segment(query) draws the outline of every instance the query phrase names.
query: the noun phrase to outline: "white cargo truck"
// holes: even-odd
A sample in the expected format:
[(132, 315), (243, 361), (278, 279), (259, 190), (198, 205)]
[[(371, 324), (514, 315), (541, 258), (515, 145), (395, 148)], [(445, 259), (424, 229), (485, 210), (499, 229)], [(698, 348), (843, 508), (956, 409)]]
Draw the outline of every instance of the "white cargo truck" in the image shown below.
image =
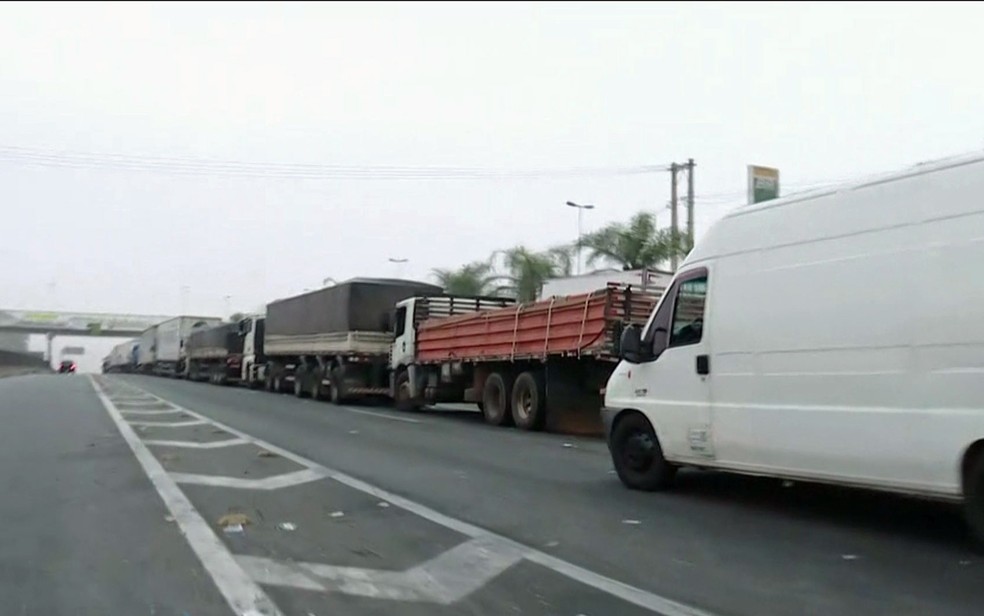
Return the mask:
[(135, 369), (138, 372), (149, 373), (153, 372), (156, 360), (156, 340), (157, 326), (155, 325), (148, 328), (142, 332), (139, 338), (137, 346), (137, 353)]
[(221, 324), (223, 320), (215, 317), (179, 316), (160, 323), (156, 327), (156, 347), (153, 372), (158, 375), (165, 376), (176, 376), (183, 375), (185, 371), (186, 352), (184, 347), (190, 334), (199, 329), (211, 327)]

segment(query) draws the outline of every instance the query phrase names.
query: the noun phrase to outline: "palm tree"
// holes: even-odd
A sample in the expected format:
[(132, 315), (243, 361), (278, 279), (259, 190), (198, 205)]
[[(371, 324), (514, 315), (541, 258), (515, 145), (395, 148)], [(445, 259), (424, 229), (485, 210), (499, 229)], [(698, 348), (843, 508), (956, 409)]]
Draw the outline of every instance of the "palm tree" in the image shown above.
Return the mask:
[(558, 270), (557, 257), (549, 252), (534, 252), (523, 246), (519, 246), (502, 252), (505, 269), (509, 272), (505, 277), (509, 284), (500, 288), (522, 302), (535, 301), (539, 295), (546, 280), (555, 276)]
[(679, 234), (675, 237), (670, 229), (657, 229), (654, 213), (646, 212), (639, 212), (630, 219), (629, 223), (612, 223), (595, 232), (586, 235), (582, 240), (582, 246), (591, 251), (587, 261), (591, 265), (599, 260), (618, 263), (625, 271), (656, 267), (675, 256), (685, 256), (688, 251), (687, 242), (683, 234)]
[(564, 277), (572, 276), (574, 272), (574, 262), (576, 251), (576, 245), (566, 244), (550, 248), (547, 252), (555, 266), (555, 270), (554, 275)]
[(431, 272), (439, 284), (446, 292), (452, 295), (475, 296), (491, 295), (495, 290), (494, 284), (501, 278), (494, 273), (492, 264), (487, 262), (474, 262), (455, 269), (436, 269)]

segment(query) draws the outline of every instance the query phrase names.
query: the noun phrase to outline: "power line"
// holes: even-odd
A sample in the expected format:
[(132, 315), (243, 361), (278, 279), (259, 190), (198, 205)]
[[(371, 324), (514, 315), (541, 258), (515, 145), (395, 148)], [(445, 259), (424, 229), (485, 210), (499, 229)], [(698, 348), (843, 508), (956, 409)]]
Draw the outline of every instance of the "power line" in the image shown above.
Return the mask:
[(308, 163), (263, 162), (86, 152), (50, 151), (14, 146), (0, 146), (0, 163), (29, 166), (92, 170), (150, 172), (198, 176), (255, 177), (320, 180), (484, 180), (616, 176), (640, 175), (668, 171), (669, 165), (506, 169), (484, 168), (480, 167), (335, 165)]

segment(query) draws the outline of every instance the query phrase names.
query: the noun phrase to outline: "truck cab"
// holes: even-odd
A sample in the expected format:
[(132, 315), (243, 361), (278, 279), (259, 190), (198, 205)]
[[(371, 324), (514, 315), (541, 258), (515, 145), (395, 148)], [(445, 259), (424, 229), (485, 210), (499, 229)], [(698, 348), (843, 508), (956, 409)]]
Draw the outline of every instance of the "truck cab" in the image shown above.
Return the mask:
[(239, 334), (243, 339), (243, 353), (241, 367), (241, 382), (253, 389), (263, 381), (263, 370), (266, 359), (263, 353), (263, 344), (265, 317), (253, 315), (246, 317), (239, 321)]
[(391, 394), (399, 408), (407, 409), (428, 402), (439, 401), (443, 390), (456, 387), (462, 375), (460, 365), (421, 365), (417, 360), (417, 338), (418, 328), (424, 321), (442, 319), (515, 305), (515, 300), (511, 298), (476, 296), (456, 296), (438, 295), (411, 297), (396, 303), (393, 324), (393, 342), (391, 346), (389, 366), (391, 378)]

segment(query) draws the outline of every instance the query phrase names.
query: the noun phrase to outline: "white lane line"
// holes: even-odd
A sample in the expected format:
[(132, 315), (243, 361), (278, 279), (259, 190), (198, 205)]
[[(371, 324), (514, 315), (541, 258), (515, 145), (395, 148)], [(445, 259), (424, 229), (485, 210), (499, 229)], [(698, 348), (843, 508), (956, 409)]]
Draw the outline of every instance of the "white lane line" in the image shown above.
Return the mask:
[(210, 449), (246, 444), (250, 442), (240, 438), (232, 438), (223, 440), (207, 442), (182, 441), (162, 440), (143, 440), (144, 445), (153, 446), (185, 448)]
[(179, 413), (182, 412), (180, 409), (160, 410), (135, 410), (121, 409), (117, 408), (120, 412), (126, 415), (159, 415)]
[(318, 563), (283, 562), (263, 557), (243, 555), (237, 556), (237, 562), (261, 584), (292, 587), (398, 601), (428, 602), (449, 605), (465, 598), (523, 559), (525, 554), (521, 551), (504, 546), (492, 538), (484, 537), (462, 543), (430, 560), (404, 571), (379, 570), (327, 565)]
[(363, 415), (367, 415), (397, 421), (409, 423), (423, 423), (422, 421), (417, 419), (392, 415), (384, 413), (370, 411), (341, 406), (342, 407), (336, 407), (349, 412)]
[(129, 424), (133, 426), (158, 427), (166, 427), (171, 428), (186, 427), (209, 424), (210, 422), (204, 419), (198, 418), (193, 420), (174, 422), (133, 421), (128, 421)]
[[(588, 586), (663, 616), (713, 616), (713, 613), (683, 604), (578, 566), (469, 523), (448, 516), (423, 505), (371, 485), (365, 482), (302, 457), (282, 448), (247, 434), (213, 419), (208, 419), (212, 424), (225, 431), (247, 440), (267, 450), (312, 469), (323, 470), (331, 479), (394, 505), (423, 518), (472, 538), (486, 537), (523, 552), (526, 559)], [(147, 392), (163, 402), (172, 404), (193, 416), (205, 418), (205, 416)]]
[(176, 483), (202, 485), (216, 487), (259, 490), (273, 490), (324, 479), (328, 475), (324, 471), (311, 468), (261, 479), (245, 479), (238, 477), (171, 472), (170, 476)]
[(162, 466), (123, 418), (95, 380), (90, 377), (90, 381), (108, 414), (112, 419), (160, 496), (191, 547), (236, 615), (245, 616), (282, 616), (281, 612), (256, 582), (250, 578), (171, 478)]

